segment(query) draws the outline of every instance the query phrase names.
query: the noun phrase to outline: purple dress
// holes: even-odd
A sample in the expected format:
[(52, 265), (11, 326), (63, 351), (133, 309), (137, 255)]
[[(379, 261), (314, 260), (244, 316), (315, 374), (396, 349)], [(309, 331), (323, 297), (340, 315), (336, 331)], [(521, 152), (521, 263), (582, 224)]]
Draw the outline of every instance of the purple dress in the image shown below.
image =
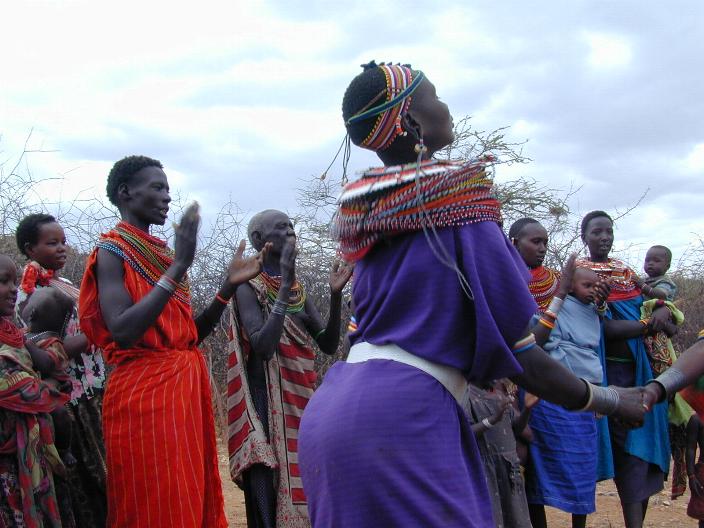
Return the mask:
[[(493, 527), (492, 510), (477, 446), (465, 413), (450, 393), (435, 379), (417, 368), (389, 360), (374, 359), (361, 363), (336, 362), (306, 407), (299, 430), (299, 463), (312, 524), (316, 528), (437, 526), (442, 527)], [(490, 380), (518, 374), (521, 370), (511, 351), (511, 345), (521, 337), (537, 307), (527, 287), (529, 276), (523, 261), (494, 222), (484, 222), (437, 230), (447, 252), (453, 255), (472, 287), (474, 302), (464, 297), (455, 272), (439, 263), (422, 232), (394, 237), (382, 242), (356, 265), (353, 292), (359, 329), (351, 337), (351, 343), (394, 344), (411, 353), (434, 362), (459, 368), (469, 380)]]

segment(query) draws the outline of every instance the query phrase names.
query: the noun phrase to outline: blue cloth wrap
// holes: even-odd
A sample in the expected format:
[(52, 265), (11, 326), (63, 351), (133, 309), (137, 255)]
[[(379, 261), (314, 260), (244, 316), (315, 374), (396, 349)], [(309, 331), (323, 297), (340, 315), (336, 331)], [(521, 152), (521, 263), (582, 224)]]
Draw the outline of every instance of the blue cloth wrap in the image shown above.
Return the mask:
[[(631, 430), (628, 434), (625, 448), (626, 452), (648, 462), (659, 466), (663, 473), (668, 474), (670, 458), (670, 446), (668, 432), (668, 405), (666, 401), (655, 405), (651, 411), (645, 415), (644, 425), (640, 428)], [(636, 376), (636, 386), (643, 386), (653, 377), (642, 336), (626, 340), (635, 360)], [(607, 319), (639, 321), (640, 317), (640, 308), (643, 301), (642, 295), (632, 299), (610, 302), (606, 315)], [(604, 384), (608, 383), (605, 370)]]

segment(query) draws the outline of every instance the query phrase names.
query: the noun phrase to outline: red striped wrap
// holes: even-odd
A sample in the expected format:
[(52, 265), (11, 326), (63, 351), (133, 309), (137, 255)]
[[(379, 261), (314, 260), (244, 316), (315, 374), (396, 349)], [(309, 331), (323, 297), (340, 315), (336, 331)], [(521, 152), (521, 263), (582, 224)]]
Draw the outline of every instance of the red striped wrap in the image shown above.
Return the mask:
[[(90, 341), (104, 350), (106, 359), (116, 367), (110, 375), (103, 399), (103, 428), (107, 458), (108, 526), (114, 528), (227, 528), (219, 473), (209, 374), (203, 356), (196, 347), (198, 336), (190, 304), (172, 296), (155, 322), (142, 336), (134, 347), (125, 350), (115, 343), (102, 317), (96, 272), (98, 249), (89, 256), (80, 292), (79, 309), (81, 327)], [(137, 271), (124, 261), (124, 285), (135, 304), (155, 288)], [(167, 249), (164, 242), (144, 234), (145, 238), (166, 253)], [(115, 231), (103, 235), (118, 245), (125, 244)]]
[[(277, 470), (278, 482), (274, 484), (277, 491), (277, 525), (289, 528), (310, 527), (307, 511), (307, 504), (298, 467), (298, 432), (301, 416), (314, 390), (316, 375), (314, 368), (315, 353), (311, 336), (296, 325), (290, 316), (286, 316), (282, 335), (276, 352), (267, 363), (266, 373), (268, 392), (270, 441), (267, 441), (262, 424), (254, 407), (245, 373), (250, 344), (239, 320), (237, 305), (232, 303), (228, 373), (228, 446), (231, 478), (236, 482), (241, 482), (243, 471), (255, 464), (264, 464)], [(256, 279), (249, 282), (257, 295), (265, 317), (269, 316), (269, 309), (266, 299), (266, 289), (260, 281)]]

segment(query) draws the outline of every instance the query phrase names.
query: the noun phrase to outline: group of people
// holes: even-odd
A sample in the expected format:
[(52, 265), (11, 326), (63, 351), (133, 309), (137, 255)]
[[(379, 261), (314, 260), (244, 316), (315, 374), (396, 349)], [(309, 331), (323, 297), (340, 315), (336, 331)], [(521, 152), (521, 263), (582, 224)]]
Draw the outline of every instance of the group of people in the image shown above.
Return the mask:
[[(384, 166), (370, 170), (343, 189), (331, 232), (343, 261), (331, 270), (329, 319), (324, 320), (296, 274), (296, 235), (288, 215), (271, 209), (253, 216), (247, 232), (255, 254), (247, 258), (242, 240), (211, 303), (196, 317), (191, 309), (188, 270), (195, 256), (200, 214), (194, 203), (175, 226), (174, 249), (150, 233), (151, 226), (166, 223), (170, 200), (168, 179), (159, 160), (133, 155), (116, 162), (107, 178), (107, 194), (122, 220), (96, 242), (79, 289), (59, 276), (67, 258), (63, 227), (43, 212), (26, 217), (17, 228), (17, 245), (28, 261), (19, 279), (15, 261), (0, 256), (0, 526), (17, 527), (226, 527), (208, 370), (198, 346), (229, 308), (228, 385), (228, 447), (231, 477), (243, 488), (249, 527), (546, 526), (544, 505), (572, 512), (574, 526), (585, 526), (586, 515), (593, 511), (596, 480), (614, 477), (628, 528), (642, 526), (650, 496), (661, 489), (670, 464), (668, 420), (696, 442), (703, 434), (678, 391), (694, 383), (704, 371), (704, 340), (676, 357), (669, 340), (683, 316), (672, 302), (675, 292), (665, 274), (671, 256), (659, 245), (648, 252), (644, 282), (624, 263), (610, 257), (614, 222), (602, 210), (588, 214), (581, 227), (589, 258), (570, 258), (560, 273), (543, 267), (548, 235), (536, 220), (522, 219), (505, 235), (491, 177), (492, 158), (458, 161), (434, 160), (434, 154), (453, 141), (452, 118), (428, 78), (408, 65), (369, 63), (349, 85), (342, 103), (348, 141), (377, 153)], [(349, 356), (331, 367), (318, 387), (314, 365), (316, 347), (332, 355), (340, 344), (342, 293), (350, 278), (355, 322), (347, 336)], [(684, 464), (693, 491), (703, 491), (691, 455)]]
[[(503, 391), (505, 397), (494, 398), (482, 417), (495, 416), (494, 424), (504, 432), (513, 468), (525, 471), (525, 487), (512, 485), (513, 493), (497, 495), (499, 525), (546, 527), (545, 505), (572, 513), (572, 527), (585, 527), (587, 514), (595, 512), (595, 488), (597, 481), (613, 478), (621, 501), (626, 526), (641, 526), (647, 510), (649, 498), (663, 489), (671, 456), (674, 461), (672, 491), (673, 499), (683, 494), (689, 478), (693, 496), (688, 512), (697, 519), (704, 501), (695, 462), (700, 420), (694, 409), (678, 393), (668, 401), (655, 406), (642, 427), (631, 430), (618, 420), (597, 417), (592, 413), (574, 413), (545, 401), (538, 402), (532, 395), (515, 391), (515, 407), (528, 417), (511, 430), (511, 422), (504, 415), (512, 396)], [(620, 386), (639, 386), (670, 368), (677, 357), (670, 340), (685, 317), (674, 303), (677, 287), (667, 274), (673, 256), (667, 246), (655, 245), (648, 250), (643, 267), (646, 278), (642, 279), (623, 262), (609, 256), (614, 240), (612, 219), (604, 211), (593, 211), (583, 218), (580, 234), (588, 253), (588, 258), (571, 257), (560, 272), (543, 266), (548, 243), (548, 232), (539, 222), (531, 218), (520, 219), (510, 227), (508, 235), (531, 273), (529, 288), (539, 308), (531, 323), (536, 340), (543, 350), (581, 378), (597, 384), (611, 383)], [(486, 392), (494, 387), (477, 387), (475, 396), (470, 395), (469, 409), (473, 410), (487, 398)], [(511, 483), (504, 477), (504, 489)]]

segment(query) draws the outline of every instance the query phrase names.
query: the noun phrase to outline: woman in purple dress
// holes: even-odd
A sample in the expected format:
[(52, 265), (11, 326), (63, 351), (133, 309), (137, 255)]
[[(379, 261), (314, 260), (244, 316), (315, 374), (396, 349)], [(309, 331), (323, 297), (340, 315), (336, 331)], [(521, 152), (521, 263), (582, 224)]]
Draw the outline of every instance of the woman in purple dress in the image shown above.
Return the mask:
[(375, 151), (386, 167), (371, 170), (344, 188), (333, 230), (346, 260), (356, 261), (353, 296), (359, 328), (350, 336), (352, 346), (347, 362), (338, 362), (331, 368), (303, 414), (298, 440), (300, 468), (313, 527), (419, 526), (466, 527), (493, 527), (491, 508), (477, 446), (461, 403), (466, 394), (466, 382), (512, 377), (531, 392), (568, 408), (594, 410), (606, 414), (617, 413), (635, 425), (643, 419), (642, 389), (599, 388), (580, 380), (534, 345), (535, 339), (526, 329), (537, 307), (527, 287), (529, 275), (522, 260), (500, 229), (500, 209), (485, 160), (458, 162), (432, 160), (433, 154), (453, 141), (453, 123), (447, 106), (438, 99), (433, 85), (421, 72), (402, 65), (371, 64), (351, 82), (343, 100), (343, 114), (351, 142)]

